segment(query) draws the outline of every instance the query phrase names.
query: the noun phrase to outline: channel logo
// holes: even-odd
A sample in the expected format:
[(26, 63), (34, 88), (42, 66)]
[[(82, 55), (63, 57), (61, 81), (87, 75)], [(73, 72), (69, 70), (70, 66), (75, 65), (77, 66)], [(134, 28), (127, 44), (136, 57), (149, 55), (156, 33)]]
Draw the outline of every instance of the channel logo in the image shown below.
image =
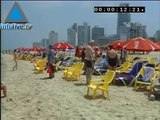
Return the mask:
[(0, 28), (0, 29), (5, 30), (31, 30), (32, 28), (32, 26), (29, 22), (25, 15), (20, 6), (17, 2), (15, 2), (8, 15), (4, 22), (5, 23), (1, 23)]

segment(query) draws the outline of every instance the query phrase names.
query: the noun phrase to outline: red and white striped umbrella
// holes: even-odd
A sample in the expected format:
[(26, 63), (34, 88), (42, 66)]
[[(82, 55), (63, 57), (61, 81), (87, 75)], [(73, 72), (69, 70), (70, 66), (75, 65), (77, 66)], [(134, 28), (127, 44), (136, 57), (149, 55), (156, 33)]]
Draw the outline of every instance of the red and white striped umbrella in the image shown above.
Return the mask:
[(24, 51), (29, 51), (29, 48), (20, 47), (22, 48), (17, 48), (17, 50)]
[(118, 40), (112, 43), (112, 45), (114, 50), (121, 50), (126, 41), (120, 40)]
[(155, 51), (159, 51), (160, 50), (160, 46), (159, 46), (155, 43), (148, 39), (143, 38), (139, 37), (138, 38), (134, 38), (127, 41), (125, 43), (123, 46), (124, 49), (130, 51), (144, 51), (148, 52)]
[(61, 49), (65, 50), (66, 49), (74, 49), (75, 47), (66, 42), (61, 42), (57, 43), (53, 45), (53, 49), (58, 50), (56, 49)]
[(42, 48), (40, 47), (34, 47), (30, 48), (30, 51), (37, 51), (38, 52), (42, 51)]
[(155, 43), (160, 46), (160, 42)]

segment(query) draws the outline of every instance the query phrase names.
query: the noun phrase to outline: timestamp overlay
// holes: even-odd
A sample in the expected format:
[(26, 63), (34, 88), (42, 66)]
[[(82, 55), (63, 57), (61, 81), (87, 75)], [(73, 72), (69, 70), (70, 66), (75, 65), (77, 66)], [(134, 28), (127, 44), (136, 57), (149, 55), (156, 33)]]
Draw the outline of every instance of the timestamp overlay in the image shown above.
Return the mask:
[(123, 7), (109, 6), (94, 6), (94, 13), (145, 13), (145, 7), (143, 6), (135, 6)]

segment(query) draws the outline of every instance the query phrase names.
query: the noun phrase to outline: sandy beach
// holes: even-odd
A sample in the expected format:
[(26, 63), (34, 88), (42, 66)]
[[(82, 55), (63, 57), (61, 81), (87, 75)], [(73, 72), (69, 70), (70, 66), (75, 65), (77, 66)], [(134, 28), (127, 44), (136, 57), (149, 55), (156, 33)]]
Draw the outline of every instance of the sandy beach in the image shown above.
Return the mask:
[[(55, 73), (55, 78), (51, 79), (44, 79), (49, 76), (46, 72), (42, 74), (33, 75), (33, 63), (26, 61), (18, 60), (18, 70), (12, 72), (11, 70), (14, 65), (13, 56), (4, 54), (6, 55), (2, 55), (2, 81), (7, 87), (7, 98), (1, 98), (1, 110), (2, 120), (160, 120), (160, 101), (150, 101), (147, 96), (143, 92), (139, 92), (133, 91), (133, 87), (119, 86), (115, 86), (111, 85), (109, 93), (110, 93), (110, 100), (104, 98), (100, 96), (97, 97), (97, 99), (93, 100), (86, 96), (86, 85), (85, 76), (81, 75), (80, 81), (74, 81), (69, 82), (62, 79), (63, 71), (59, 71)], [(93, 78), (99, 78), (99, 76), (93, 76)], [(92, 91), (90, 93), (92, 96)]]

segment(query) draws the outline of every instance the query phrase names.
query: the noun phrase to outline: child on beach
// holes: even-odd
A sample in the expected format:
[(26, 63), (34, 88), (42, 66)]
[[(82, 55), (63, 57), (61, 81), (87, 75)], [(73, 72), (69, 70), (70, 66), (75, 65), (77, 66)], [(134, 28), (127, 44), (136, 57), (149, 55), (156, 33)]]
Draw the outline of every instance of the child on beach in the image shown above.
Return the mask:
[(7, 90), (5, 85), (1, 83), (1, 91), (3, 92), (3, 96), (2, 95), (1, 93), (1, 97), (2, 97), (6, 97), (7, 95)]
[(54, 76), (54, 70), (55, 72), (54, 68), (55, 69), (53, 65), (54, 63), (55, 65), (55, 53), (52, 49), (52, 48), (51, 44), (49, 47), (48, 56), (47, 66), (48, 70), (47, 71), (49, 74), (49, 79), (52, 79)]

